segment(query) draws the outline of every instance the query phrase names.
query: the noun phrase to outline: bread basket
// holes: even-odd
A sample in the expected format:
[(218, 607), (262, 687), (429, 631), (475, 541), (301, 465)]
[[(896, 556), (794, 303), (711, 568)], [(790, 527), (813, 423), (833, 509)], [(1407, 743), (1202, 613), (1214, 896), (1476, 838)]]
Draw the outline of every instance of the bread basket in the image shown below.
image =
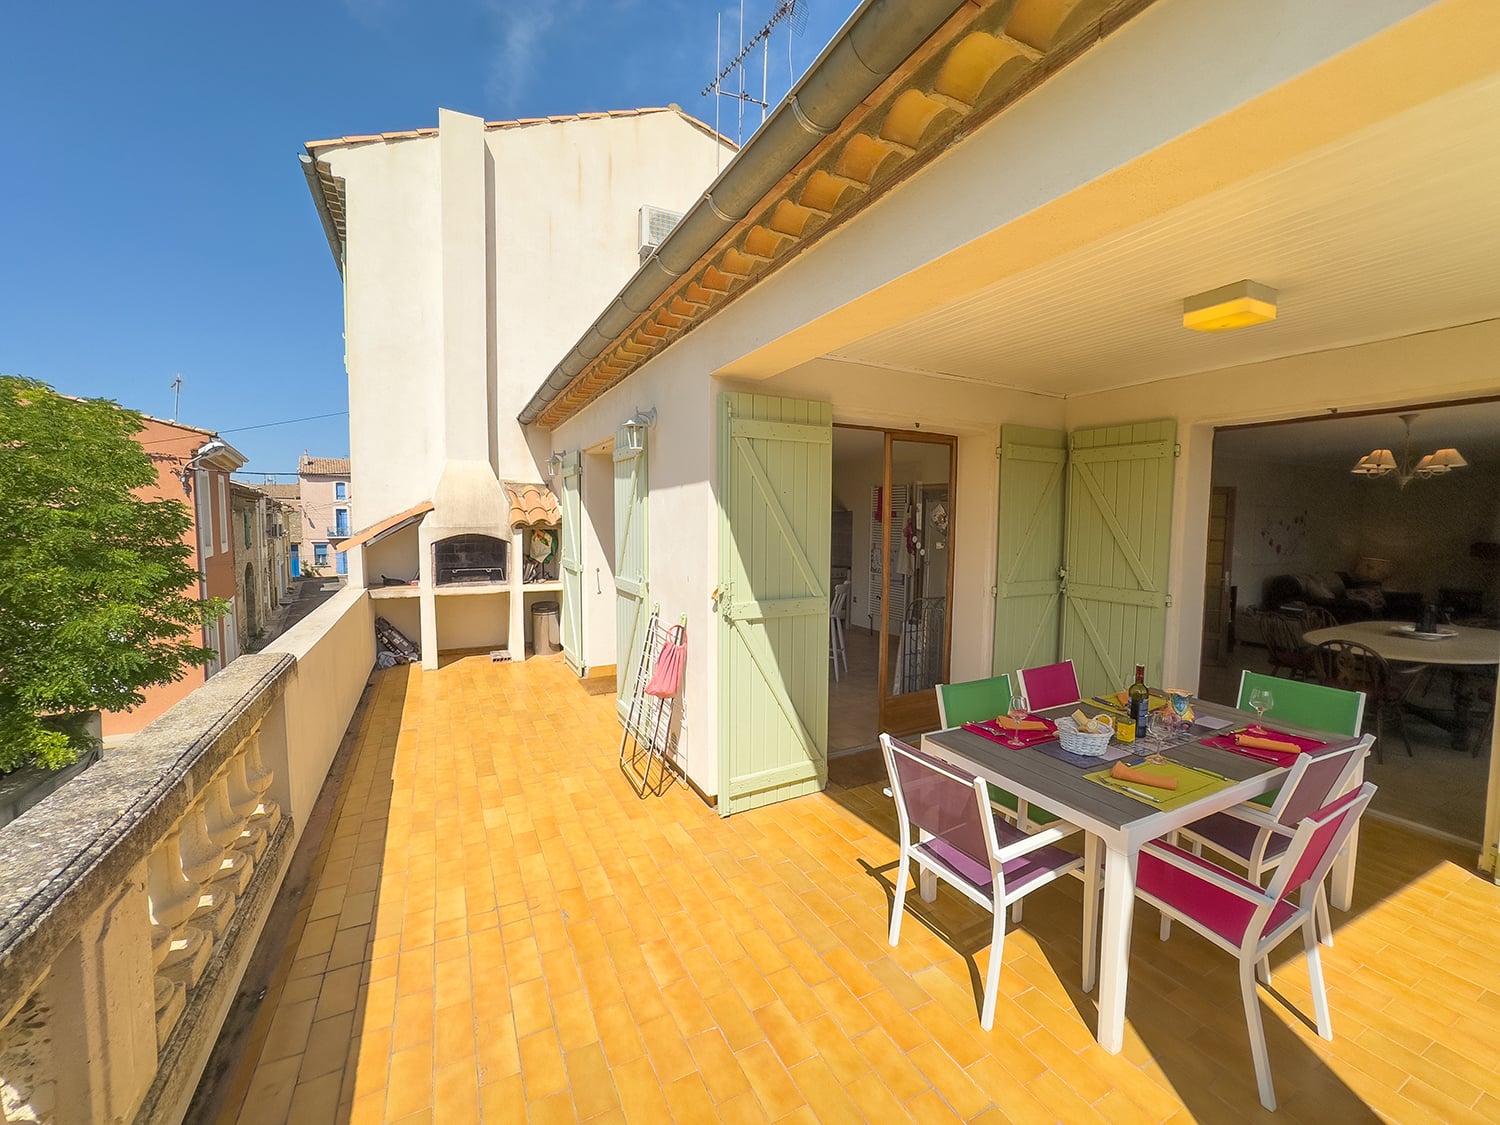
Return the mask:
[(1112, 732), (1104, 732), (1098, 733), (1080, 730), (1075, 720), (1070, 716), (1063, 716), (1056, 720), (1057, 734), (1063, 749), (1076, 754), (1093, 757), (1100, 757), (1105, 754), (1112, 737)]

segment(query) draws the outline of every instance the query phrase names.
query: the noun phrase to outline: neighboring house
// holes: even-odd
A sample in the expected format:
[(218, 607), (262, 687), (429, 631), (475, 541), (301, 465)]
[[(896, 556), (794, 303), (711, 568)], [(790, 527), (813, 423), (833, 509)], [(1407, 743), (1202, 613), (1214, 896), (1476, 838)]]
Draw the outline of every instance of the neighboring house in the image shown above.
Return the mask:
[(291, 580), (301, 577), (301, 549), (304, 521), (301, 508), (301, 485), (295, 483), (267, 483), (254, 486), (280, 507), (283, 532), (280, 543), (284, 554), (288, 589)]
[(257, 487), (231, 482), (232, 535), (235, 541), (238, 634), (241, 648), (249, 648), (249, 642), (268, 628), (274, 615), (283, 603), (290, 584), (290, 575), (286, 528), (289, 517), (300, 518), (300, 513), (285, 508)]
[(301, 511), (303, 552), (300, 560), (303, 571), (312, 566), (325, 574), (347, 575), (346, 553), (338, 549), (339, 542), (351, 535), (351, 475), (349, 458), (310, 457), (305, 451), (299, 462), (299, 503)]
[[(564, 641), (578, 666), (634, 662), (642, 604), (689, 623), (681, 745), (686, 776), (727, 813), (814, 791), (826, 783), (833, 446), (872, 432), (886, 467), (856, 498), (874, 516), (869, 570), (889, 580), (883, 610), (912, 588), (911, 544), (940, 542), (952, 569), (925, 575), (939, 613), (904, 599), (867, 708), (882, 730), (917, 732), (938, 725), (932, 690), (904, 691), (905, 646), (931, 652), (937, 677), (967, 680), (1067, 656), (1076, 660), (1085, 693), (1122, 685), (1140, 660), (1154, 683), (1195, 687), (1202, 643), (1212, 455), (1216, 427), (1500, 395), (1500, 231), (1492, 188), (1500, 169), (1500, 6), (1463, 0), (1283, 4), (1252, 17), (1228, 2), (975, 5), (908, 33), (879, 23), (880, 7), (864, 7), (633, 279), (587, 318), (593, 326), (555, 351), (556, 367), (521, 413), (539, 456), (557, 454), (565, 483)], [(1248, 279), (1280, 291), (1276, 319), (1230, 331), (1191, 331), (1199, 296)], [(939, 525), (890, 493), (937, 480), (947, 489)], [(900, 458), (931, 441), (952, 449), (941, 465), (903, 471)], [(860, 69), (874, 40), (888, 74)], [(1489, 841), (1500, 819), (1493, 773)], [(620, 577), (613, 607), (595, 594)]]
[(157, 466), (157, 483), (139, 494), (149, 499), (176, 499), (186, 504), (194, 522), (183, 538), (193, 551), (192, 563), (202, 575), (195, 596), (225, 598), (231, 605), (229, 614), (204, 629), (203, 645), (218, 654), (208, 666), (189, 666), (180, 680), (144, 691), (145, 701), (131, 711), (103, 713), (104, 736), (136, 733), (235, 658), (240, 649), (236, 612), (237, 598), (234, 539), (231, 519), (230, 474), (245, 464), (246, 458), (211, 431), (145, 416), (143, 428), (135, 437)]
[[(675, 107), (492, 123), (442, 109), (436, 129), (308, 143), (304, 167), (336, 263), (345, 279), (351, 458), (359, 512), (350, 563), (351, 582), (382, 588), (381, 613), (421, 644), (425, 663), (435, 668), (439, 649), (507, 648), (520, 659), (533, 602), (558, 598), (557, 559), (528, 570), (519, 556), (522, 528), (556, 526), (556, 504), (542, 480), (546, 449), (530, 447), (514, 416), (542, 376), (708, 182), (734, 147)], [(314, 561), (333, 519), (305, 528), (301, 565)], [(309, 512), (318, 510), (310, 477), (303, 473), (302, 502)]]

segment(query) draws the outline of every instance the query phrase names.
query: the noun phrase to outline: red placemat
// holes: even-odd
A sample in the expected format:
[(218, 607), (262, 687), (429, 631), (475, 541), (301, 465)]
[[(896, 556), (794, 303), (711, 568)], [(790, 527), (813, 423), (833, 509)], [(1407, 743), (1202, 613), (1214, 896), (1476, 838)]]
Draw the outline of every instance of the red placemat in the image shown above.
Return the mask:
[(1267, 728), (1251, 725), (1243, 731), (1258, 737), (1287, 741), (1300, 747), (1297, 753), (1257, 748), (1241, 747), (1232, 733), (1201, 740), (1201, 744), (1225, 750), (1289, 768), (1296, 760), (1299, 753), (1323, 749), (1327, 744), (1321, 741)]
[(963, 729), (979, 735), (1009, 748), (1017, 749), (1054, 740), (1056, 736), (1056, 724), (1049, 719), (1039, 716), (1028, 716), (1031, 721), (1040, 721), (1045, 725), (1045, 729), (1040, 731), (1030, 730), (1016, 732), (1000, 726), (993, 720), (976, 723), (963, 724)]

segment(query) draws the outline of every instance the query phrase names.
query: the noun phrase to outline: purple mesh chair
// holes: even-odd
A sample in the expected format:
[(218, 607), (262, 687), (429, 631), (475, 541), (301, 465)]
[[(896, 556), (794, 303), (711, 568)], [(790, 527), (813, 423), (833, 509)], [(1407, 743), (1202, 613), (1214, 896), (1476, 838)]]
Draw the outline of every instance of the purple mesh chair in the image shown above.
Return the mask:
[(1017, 677), (1031, 710), (1036, 711), (1079, 702), (1081, 698), (1074, 663), (1069, 659), (1058, 663), (1018, 670)]
[[(1053, 845), (1081, 829), (1061, 820), (1030, 836), (1009, 824), (991, 808), (985, 780), (882, 733), (880, 740), (898, 816), (900, 852), (888, 942), (897, 946), (904, 909), (908, 873), (914, 866), (923, 900), (933, 900), (938, 878), (993, 914), (992, 940), (980, 1024), (988, 1031), (993, 1024), (1003, 952), (1006, 908), (1027, 894), (1066, 874), (1083, 871), (1084, 859)], [(1096, 872), (1085, 872), (1083, 958), (1087, 977), (1095, 955), (1098, 885)]]
[[(1367, 734), (1351, 746), (1331, 752), (1299, 755), (1269, 809), (1253, 803), (1243, 804), (1190, 823), (1176, 834), (1187, 840), (1194, 855), (1201, 855), (1204, 845), (1245, 867), (1250, 881), (1262, 886), (1265, 874), (1282, 863), (1297, 823), (1351, 788), (1356, 774), (1374, 739)], [(1317, 917), (1323, 944), (1332, 945), (1332, 930), (1324, 887), (1317, 887)], [(1160, 933), (1164, 941), (1169, 934), (1170, 920), (1163, 914)]]
[(1318, 1034), (1331, 1041), (1332, 1029), (1319, 952), (1314, 903), (1325, 877), (1377, 788), (1369, 782), (1307, 815), (1297, 826), (1266, 889), (1186, 850), (1159, 841), (1143, 845), (1138, 861), (1136, 896), (1238, 958), (1241, 989), (1260, 1101), (1268, 1111), (1276, 1108), (1255, 976), (1269, 984), (1269, 952), (1300, 928), (1306, 955)]

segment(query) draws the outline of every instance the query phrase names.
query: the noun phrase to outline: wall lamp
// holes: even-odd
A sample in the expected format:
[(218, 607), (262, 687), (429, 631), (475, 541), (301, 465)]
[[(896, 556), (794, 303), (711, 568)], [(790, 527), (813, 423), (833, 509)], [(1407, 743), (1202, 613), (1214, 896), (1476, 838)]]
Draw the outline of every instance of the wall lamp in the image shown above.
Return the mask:
[(644, 451), (647, 431), (655, 425), (657, 418), (657, 411), (654, 407), (644, 411), (638, 409), (623, 424), (627, 448), (632, 452), (637, 453)]
[(545, 462), (549, 479), (555, 479), (561, 471), (565, 457), (561, 451), (554, 451)]

